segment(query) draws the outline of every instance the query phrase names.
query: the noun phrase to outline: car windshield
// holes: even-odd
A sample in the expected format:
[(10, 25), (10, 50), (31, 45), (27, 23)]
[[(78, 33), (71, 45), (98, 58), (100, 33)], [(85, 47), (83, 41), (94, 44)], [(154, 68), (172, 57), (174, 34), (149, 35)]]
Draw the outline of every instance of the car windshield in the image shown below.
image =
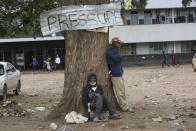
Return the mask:
[(4, 66), (2, 65), (0, 65), (0, 75), (4, 75)]

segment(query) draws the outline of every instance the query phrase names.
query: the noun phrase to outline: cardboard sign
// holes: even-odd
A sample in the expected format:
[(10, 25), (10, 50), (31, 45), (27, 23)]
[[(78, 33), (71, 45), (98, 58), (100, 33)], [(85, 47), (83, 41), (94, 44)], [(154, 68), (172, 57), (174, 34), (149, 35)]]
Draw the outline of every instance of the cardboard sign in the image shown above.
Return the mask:
[(121, 8), (121, 4), (119, 3), (109, 3), (111, 4), (98, 5), (94, 5), (74, 6), (65, 6), (48, 11), (40, 15), (40, 21), (42, 33), (44, 36), (47, 35), (58, 32), (66, 30), (75, 30), (88, 29), (92, 29), (109, 26), (116, 25), (123, 25), (123, 24), (120, 13)]

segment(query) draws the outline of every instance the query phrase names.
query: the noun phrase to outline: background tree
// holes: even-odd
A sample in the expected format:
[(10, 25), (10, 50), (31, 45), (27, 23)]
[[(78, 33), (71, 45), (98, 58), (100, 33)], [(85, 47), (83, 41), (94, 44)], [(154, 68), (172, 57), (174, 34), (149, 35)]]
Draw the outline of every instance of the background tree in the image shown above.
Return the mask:
[[(81, 93), (82, 87), (87, 84), (87, 77), (90, 72), (94, 72), (98, 76), (98, 81), (103, 87), (104, 91), (109, 97), (112, 104), (113, 108), (118, 109), (119, 106), (116, 101), (110, 79), (109, 79), (107, 63), (106, 62), (106, 52), (108, 48), (109, 44), (109, 33), (100, 33), (90, 32), (83, 30), (79, 30), (77, 31), (65, 31), (65, 35), (66, 50), (65, 61), (66, 65), (65, 70), (65, 75), (64, 88), (63, 95), (60, 102), (58, 106), (49, 116), (53, 117), (64, 116), (64, 114), (73, 110), (80, 112), (84, 111), (81, 99)], [(70, 0), (60, 0), (60, 5), (96, 5), (105, 4), (111, 2), (108, 0), (74, 0), (76, 1)], [(137, 1), (137, 5), (141, 4), (143, 0)]]
[(46, 11), (54, 8), (59, 6), (57, 0), (1, 0), (0, 3), (0, 37), (19, 37), (19, 36), (21, 33), (26, 34), (33, 33), (35, 38), (37, 36), (42, 36), (41, 32), (40, 23), (40, 14), (44, 11)]
[[(81, 91), (83, 87), (87, 84), (87, 77), (90, 72), (94, 72), (97, 76), (98, 80), (98, 83), (102, 85), (105, 92), (109, 97), (111, 101), (113, 107), (116, 108), (117, 106), (116, 100), (113, 93), (113, 90), (110, 83), (106, 61), (106, 51), (109, 45), (108, 40), (109, 36), (108, 33), (101, 33), (91, 32), (84, 30), (79, 30), (77, 31), (65, 31), (65, 42), (66, 47), (65, 64), (66, 62), (65, 71), (65, 75), (64, 88), (63, 95), (60, 102), (58, 106), (49, 116), (53, 118), (60, 116), (64, 116), (68, 112), (74, 110), (78, 112), (83, 112), (84, 110), (81, 99)], [(97, 5), (102, 4), (109, 3), (109, 0), (74, 0), (76, 1), (70, 0), (60, 0), (60, 5)]]
[(191, 0), (182, 0), (182, 5), (186, 7), (187, 6), (193, 1)]
[(148, 0), (123, 0), (122, 2), (122, 6), (125, 10), (129, 10), (134, 8), (141, 9), (145, 8), (145, 7), (147, 4)]

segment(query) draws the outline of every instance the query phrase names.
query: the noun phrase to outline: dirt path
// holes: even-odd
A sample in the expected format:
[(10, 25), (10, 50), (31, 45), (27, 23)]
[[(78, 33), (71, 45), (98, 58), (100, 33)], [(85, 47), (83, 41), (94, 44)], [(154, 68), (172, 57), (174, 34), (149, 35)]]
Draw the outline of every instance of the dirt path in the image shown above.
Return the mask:
[[(126, 84), (126, 92), (129, 105), (135, 108), (135, 113), (125, 113), (119, 112), (122, 117), (120, 120), (111, 120), (106, 122), (96, 123), (90, 122), (85, 124), (71, 125), (67, 125), (74, 129), (74, 131), (118, 131), (122, 130), (137, 131), (196, 131), (196, 111), (196, 83), (195, 79), (196, 75), (189, 64), (175, 68), (165, 68), (163, 69), (159, 67), (138, 67), (124, 68), (125, 72), (124, 76)], [(33, 74), (22, 74), (22, 93), (19, 97), (9, 96), (8, 99), (17, 99), (22, 105), (24, 109), (28, 109), (35, 110), (35, 107), (44, 107), (47, 109), (44, 112), (38, 111), (22, 118), (20, 117), (8, 117), (0, 118), (0, 131), (48, 131), (50, 122), (43, 119), (56, 105), (62, 93), (64, 74), (60, 72), (48, 74), (47, 73)], [(162, 122), (154, 122), (151, 118), (162, 118)], [(65, 122), (57, 122), (58, 128)]]
[[(21, 103), (23, 108), (33, 110), (28, 116), (22, 118), (20, 117), (14, 117), (0, 118), (0, 131), (13, 131), (11, 130), (18, 131), (41, 131), (39, 130), (45, 131), (49, 130), (49, 122), (45, 120), (46, 115), (56, 106), (62, 94), (64, 78), (64, 73), (60, 72), (54, 73), (47, 73), (43, 72), (38, 74), (37, 73), (33, 74), (29, 73), (27, 74), (25, 73), (27, 72), (23, 73), (21, 77), (22, 83), (22, 91), (21, 95), (17, 97), (13, 96), (9, 96), (8, 99), (17, 99), (17, 101)], [(37, 107), (45, 107), (45, 111), (41, 112), (42, 111), (37, 111), (34, 109)], [(37, 112), (33, 113), (35, 111)]]

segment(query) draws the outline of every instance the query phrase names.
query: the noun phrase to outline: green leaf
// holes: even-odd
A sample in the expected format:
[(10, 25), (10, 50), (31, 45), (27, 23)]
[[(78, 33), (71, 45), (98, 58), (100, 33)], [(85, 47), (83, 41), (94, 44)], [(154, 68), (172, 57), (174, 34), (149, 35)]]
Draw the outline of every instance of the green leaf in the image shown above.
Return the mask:
[[(1, 7), (0, 8), (0, 37), (6, 37), (4, 36), (13, 37), (19, 36), (19, 34), (23, 33), (28, 34), (26, 33), (32, 32), (38, 35), (42, 34), (41, 33), (40, 24), (39, 18), (40, 20), (40, 14), (44, 11), (46, 11), (57, 7), (58, 5), (59, 7), (58, 0), (36, 0), (23, 2), (20, 0), (1, 0), (0, 3)], [(20, 25), (14, 21), (17, 19), (21, 18), (22, 22)]]

